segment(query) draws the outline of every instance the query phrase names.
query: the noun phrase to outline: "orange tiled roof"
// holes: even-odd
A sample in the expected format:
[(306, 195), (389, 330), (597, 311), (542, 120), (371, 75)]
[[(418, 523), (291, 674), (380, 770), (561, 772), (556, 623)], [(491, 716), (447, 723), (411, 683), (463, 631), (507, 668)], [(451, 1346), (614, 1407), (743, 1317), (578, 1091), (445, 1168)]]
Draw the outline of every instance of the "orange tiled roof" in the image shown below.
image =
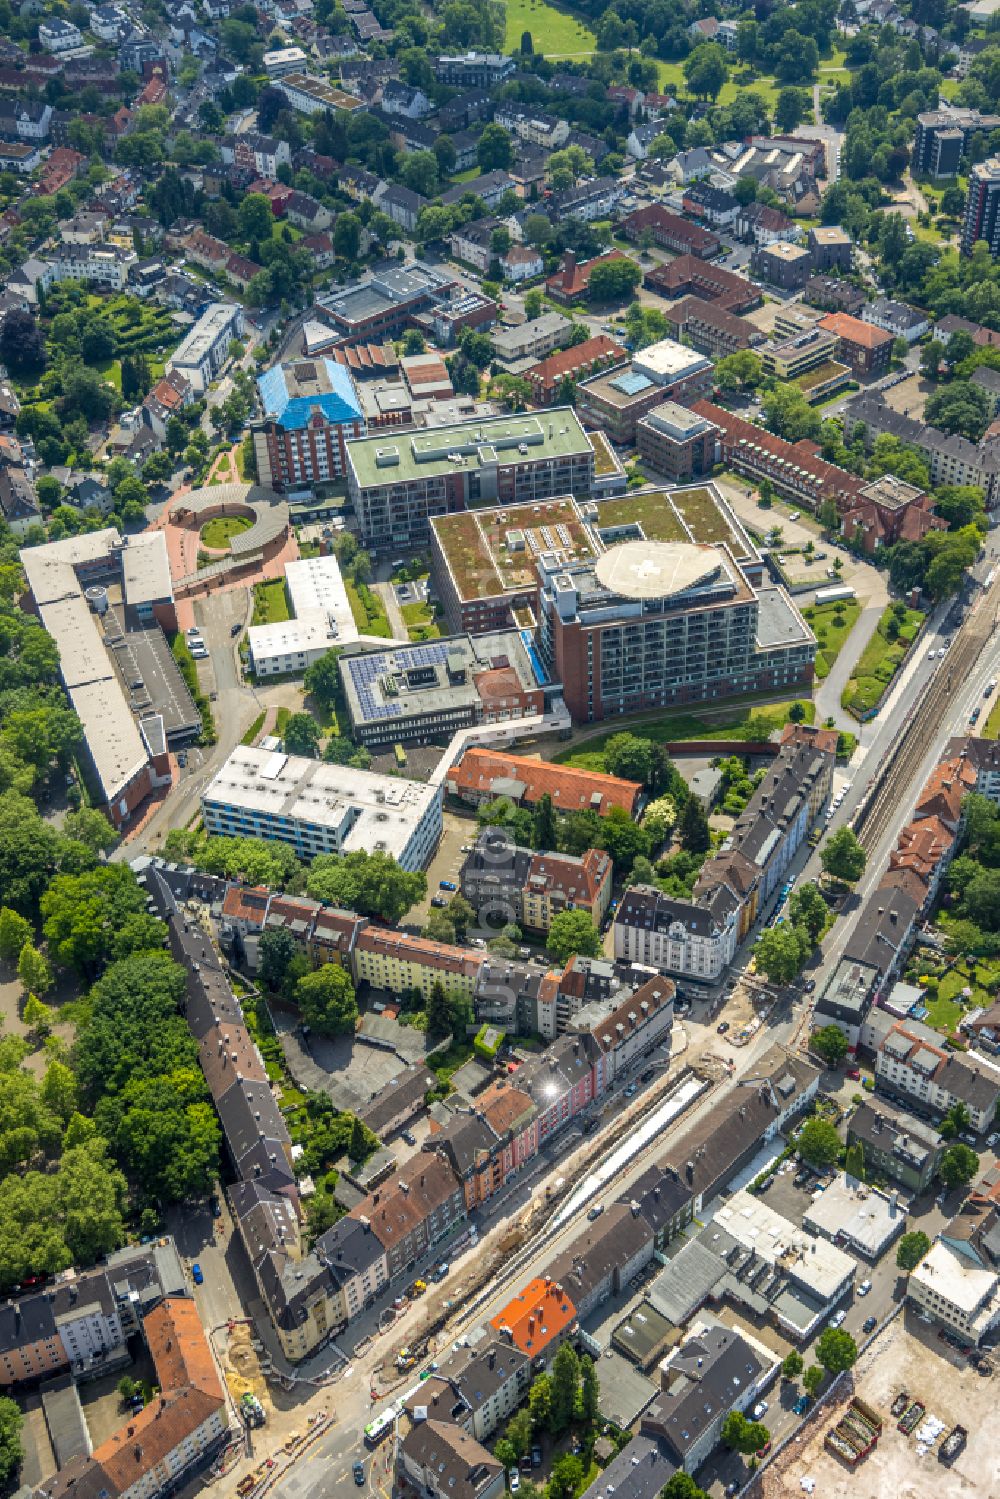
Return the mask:
[(835, 334), (843, 340), (871, 350), (892, 342), (893, 334), (843, 312), (834, 312), (826, 315), (821, 319), (818, 326)]
[(472, 748), (466, 751), (460, 763), (449, 772), (449, 780), (454, 782), (458, 793), (489, 793), (495, 781), (514, 780), (525, 784), (524, 800), (531, 805), (544, 794), (549, 794), (555, 807), (563, 811), (593, 809), (604, 815), (613, 805), (631, 813), (642, 789), (641, 784), (600, 773), (551, 764), (536, 757), (502, 754), (484, 749)]
[(534, 1279), (492, 1319), (490, 1325), (497, 1331), (506, 1328), (510, 1330), (512, 1344), (521, 1351), (534, 1358), (543, 1353), (555, 1339), (559, 1337), (576, 1318), (576, 1309), (569, 1296), (550, 1279), (546, 1277)]

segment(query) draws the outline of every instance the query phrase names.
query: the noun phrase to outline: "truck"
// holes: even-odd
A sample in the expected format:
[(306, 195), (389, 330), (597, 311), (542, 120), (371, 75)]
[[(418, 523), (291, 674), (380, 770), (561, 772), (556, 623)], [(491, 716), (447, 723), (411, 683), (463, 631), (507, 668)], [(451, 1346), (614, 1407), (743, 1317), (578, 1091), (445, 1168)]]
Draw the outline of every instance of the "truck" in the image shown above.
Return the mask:
[(815, 594), (815, 602), (818, 605), (856, 599), (856, 589), (849, 585), (842, 584), (818, 589)]

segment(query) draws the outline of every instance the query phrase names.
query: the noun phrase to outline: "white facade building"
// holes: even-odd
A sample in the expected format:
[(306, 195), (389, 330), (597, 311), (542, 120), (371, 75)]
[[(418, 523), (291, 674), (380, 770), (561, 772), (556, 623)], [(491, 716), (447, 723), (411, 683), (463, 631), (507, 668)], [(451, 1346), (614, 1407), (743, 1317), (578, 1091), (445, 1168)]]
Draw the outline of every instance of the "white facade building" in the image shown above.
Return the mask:
[(350, 644), (360, 639), (337, 559), (333, 555), (299, 560), (286, 565), (285, 580), (294, 619), (252, 627), (247, 632), (253, 668), (260, 677), (302, 673), (333, 646)]
[(230, 340), (241, 337), (244, 326), (243, 307), (235, 303), (213, 303), (208, 307), (167, 362), (167, 372), (178, 370), (186, 376), (197, 393), (202, 394), (226, 362)]
[(651, 886), (633, 886), (623, 897), (615, 917), (614, 940), (616, 960), (648, 965), (662, 972), (690, 977), (708, 983), (718, 979), (732, 960), (739, 937), (738, 909), (718, 915), (701, 905), (668, 897)]
[(288, 842), (304, 860), (322, 853), (386, 852), (408, 871), (425, 868), (437, 846), (442, 826), (442, 793), (440, 788), (302, 757), (238, 746), (201, 795), (205, 825), (210, 833), (228, 836), (251, 836)]
[(993, 1270), (984, 1268), (973, 1259), (952, 1249), (938, 1240), (910, 1274), (907, 1291), (909, 1299), (920, 1309), (976, 1344), (1000, 1322), (1000, 1279)]

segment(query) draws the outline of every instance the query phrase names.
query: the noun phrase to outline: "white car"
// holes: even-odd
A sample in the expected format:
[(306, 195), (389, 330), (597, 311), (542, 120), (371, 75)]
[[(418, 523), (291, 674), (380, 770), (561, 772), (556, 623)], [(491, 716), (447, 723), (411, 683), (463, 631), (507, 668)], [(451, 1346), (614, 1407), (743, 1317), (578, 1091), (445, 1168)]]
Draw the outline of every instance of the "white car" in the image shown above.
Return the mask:
[(872, 1288), (872, 1283), (870, 1279), (866, 1279), (858, 1286), (858, 1295), (861, 1297), (867, 1296), (870, 1292)]
[(520, 1478), (516, 1468), (509, 1471), (509, 1489), (511, 1493), (517, 1492), (520, 1487)]
[(762, 1400), (755, 1405), (753, 1409), (753, 1415), (754, 1419), (759, 1420), (767, 1413), (769, 1406), (767, 1400)]
[(829, 1325), (832, 1328), (837, 1328), (841, 1326), (846, 1319), (846, 1311), (840, 1310), (831, 1317)]

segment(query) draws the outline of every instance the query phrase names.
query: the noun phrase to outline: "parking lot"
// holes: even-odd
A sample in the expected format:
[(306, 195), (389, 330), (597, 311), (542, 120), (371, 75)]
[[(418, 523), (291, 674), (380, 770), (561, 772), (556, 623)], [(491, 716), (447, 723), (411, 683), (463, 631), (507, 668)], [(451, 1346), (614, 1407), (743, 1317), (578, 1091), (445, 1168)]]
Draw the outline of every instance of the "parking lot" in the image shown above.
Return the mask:
[(464, 856), (462, 846), (474, 843), (477, 835), (477, 824), (473, 818), (461, 816), (445, 811), (443, 817), (443, 832), (436, 851), (427, 870), (427, 895), (409, 910), (404, 920), (405, 925), (423, 926), (426, 922), (433, 898), (440, 897), (447, 901), (453, 892), (440, 890), (439, 885), (441, 880), (448, 880), (457, 888)]

